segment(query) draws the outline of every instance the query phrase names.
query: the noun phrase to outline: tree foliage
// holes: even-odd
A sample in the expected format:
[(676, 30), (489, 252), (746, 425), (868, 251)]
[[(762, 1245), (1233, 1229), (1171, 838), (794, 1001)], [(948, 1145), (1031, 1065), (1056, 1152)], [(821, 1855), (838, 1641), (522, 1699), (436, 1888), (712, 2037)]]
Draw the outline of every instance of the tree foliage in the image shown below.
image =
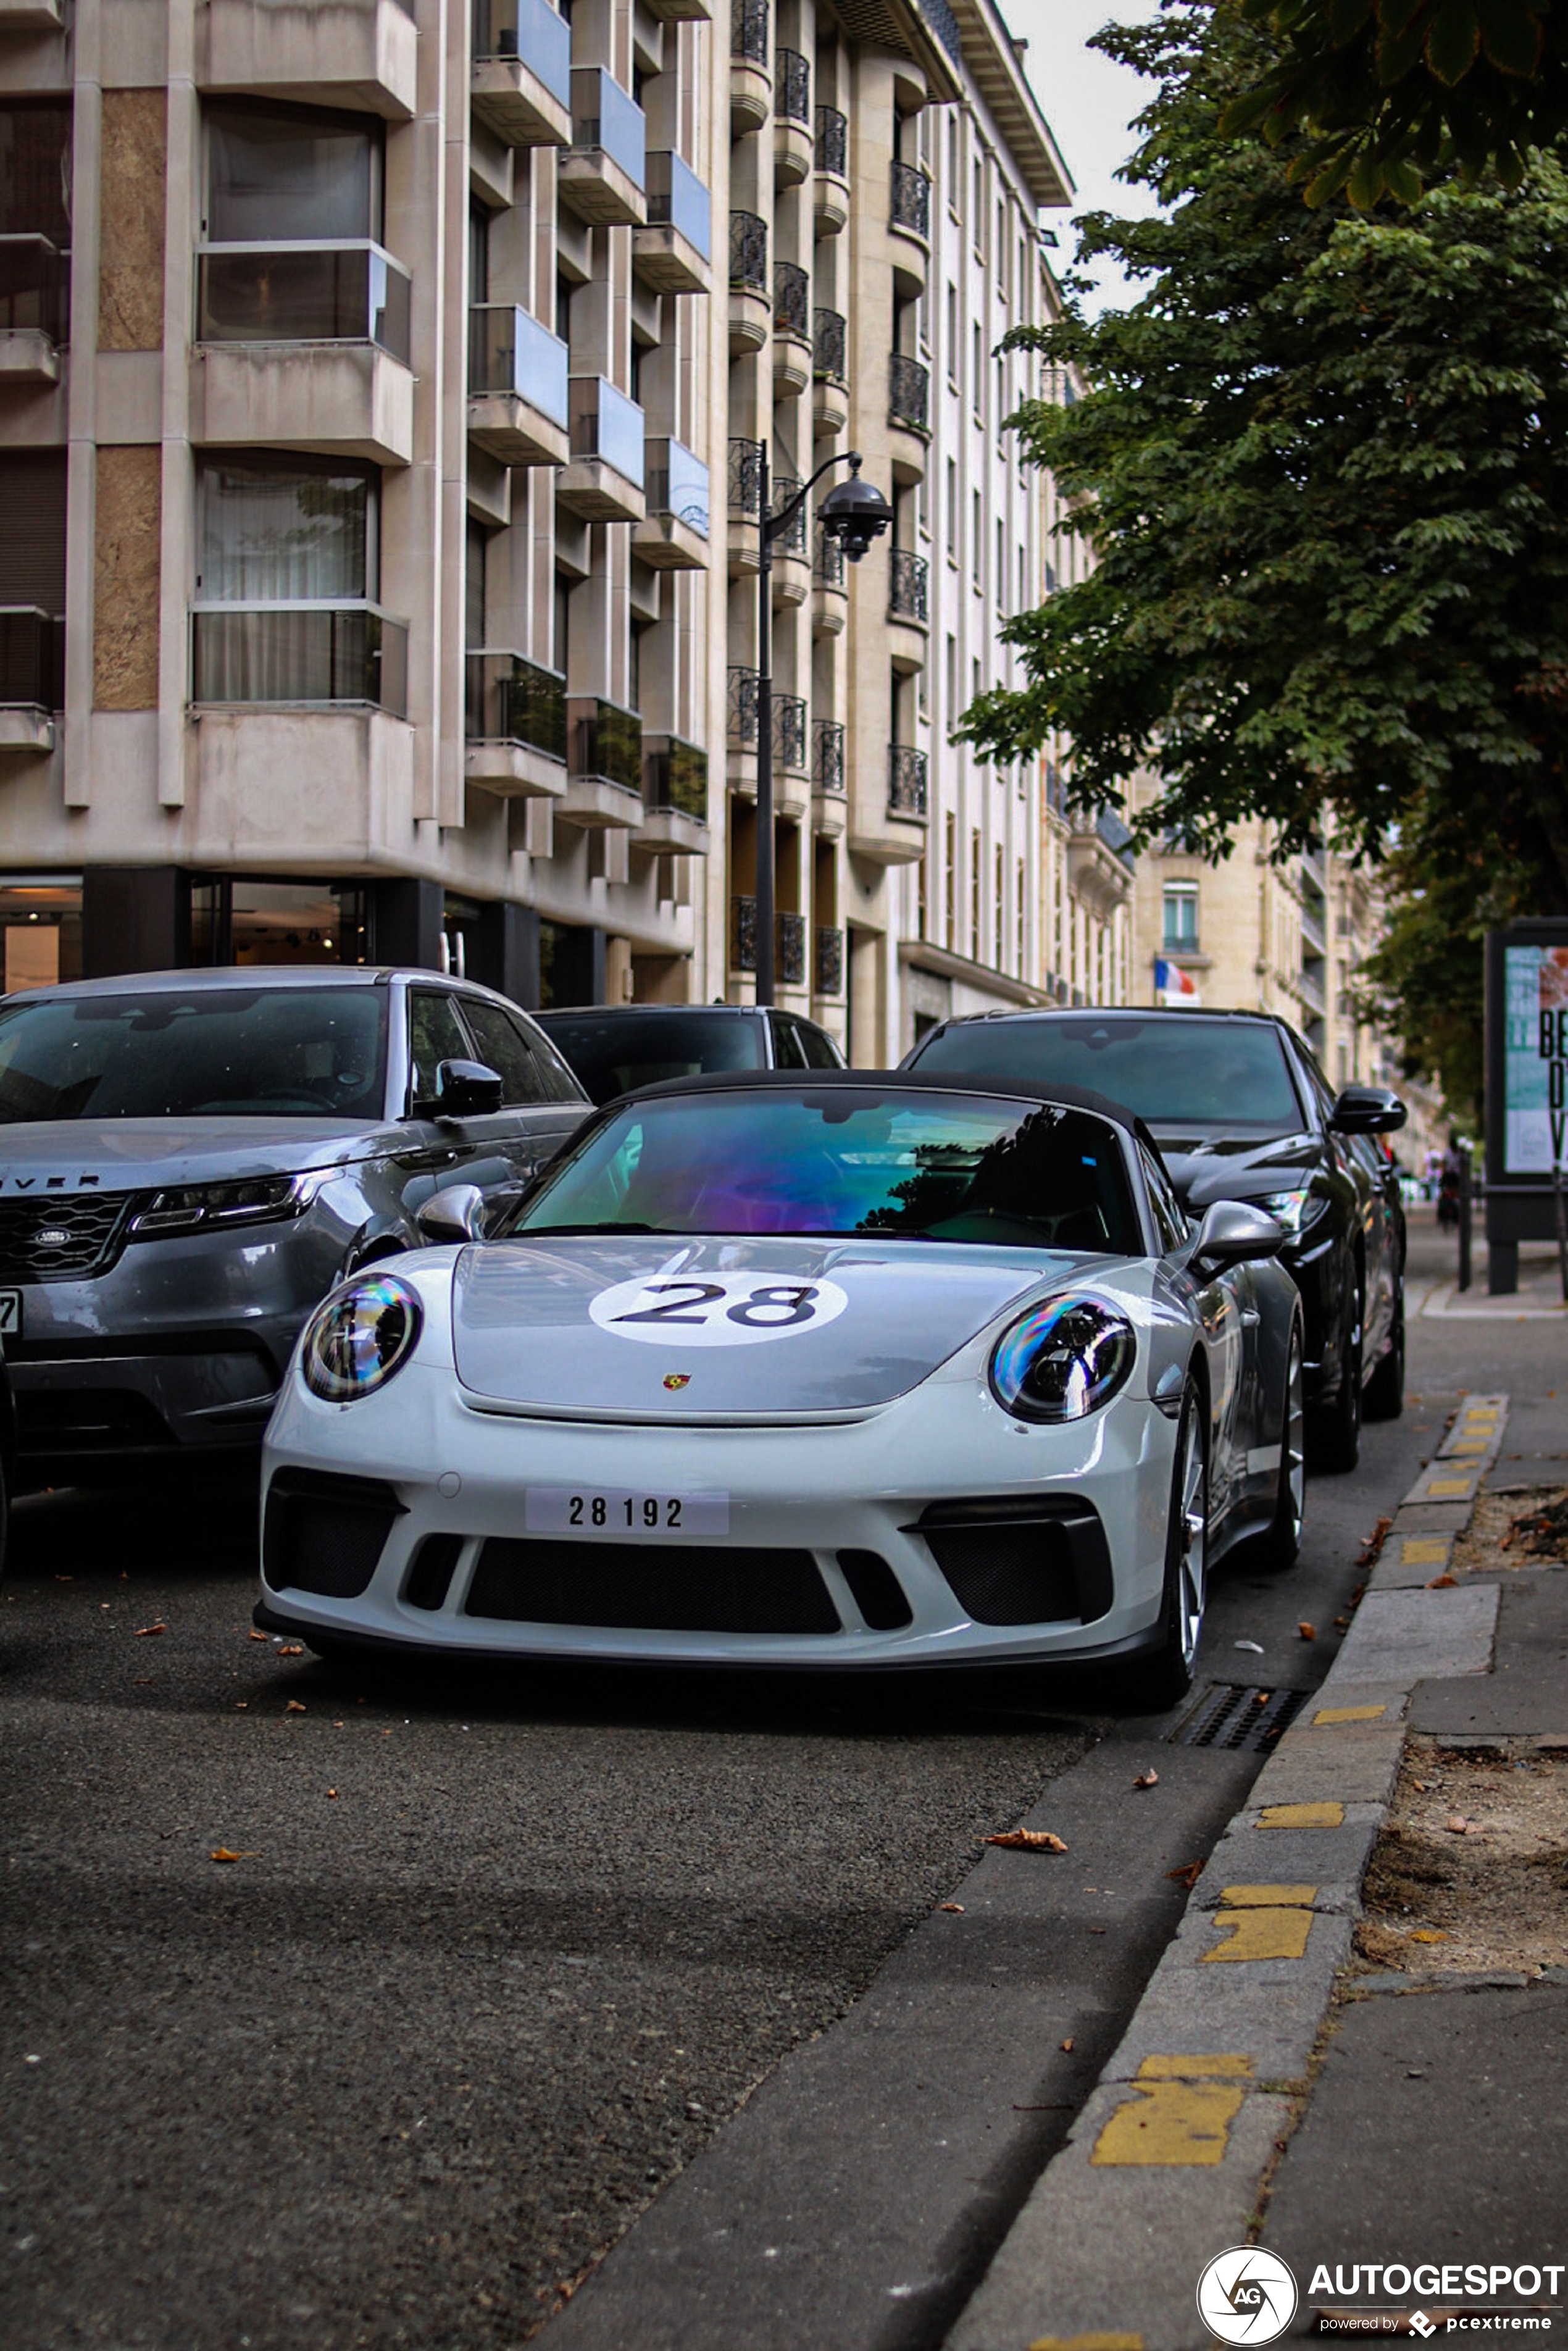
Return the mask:
[(1385, 194), (1413, 204), (1432, 174), (1451, 161), (1472, 181), (1490, 167), (1505, 185), (1520, 184), (1530, 148), (1553, 144), (1568, 125), (1568, 11), (1548, 0), (1244, 0), (1247, 15), (1270, 24), (1281, 55), (1225, 112), (1221, 128), (1235, 134), (1258, 130), (1274, 145), (1294, 133), (1307, 134), (1289, 168), (1310, 204), (1322, 204), (1343, 190), (1356, 207), (1368, 209)]
[(1130, 309), (1017, 333), (1010, 340), (1080, 373), (1092, 388), (1072, 405), (1028, 401), (1014, 421), (1029, 455), (1052, 469), (1097, 559), (1087, 577), (1006, 624), (1027, 682), (978, 697), (959, 729), (987, 755), (1010, 764), (1061, 729), (1071, 737), (1073, 792), (1089, 806), (1122, 806), (1134, 770), (1152, 771), (1161, 793), (1140, 834), (1173, 830), (1218, 856), (1243, 819), (1269, 820), (1282, 852), (1306, 845), (1331, 810), (1341, 846), (1377, 860), (1393, 836), (1447, 872), (1457, 842), (1481, 845), (1528, 882), (1538, 912), (1568, 910), (1568, 178), (1554, 156), (1533, 159), (1519, 187), (1440, 185), (1395, 220), (1307, 210), (1289, 178), (1302, 142), (1234, 141), (1219, 131), (1223, 111), (1275, 56), (1269, 34), (1227, 5), (1170, 0), (1155, 25), (1107, 29), (1099, 45), (1160, 82), (1128, 178), (1153, 186), (1166, 209), (1160, 217), (1082, 223), (1081, 254), (1112, 253), (1146, 290)]

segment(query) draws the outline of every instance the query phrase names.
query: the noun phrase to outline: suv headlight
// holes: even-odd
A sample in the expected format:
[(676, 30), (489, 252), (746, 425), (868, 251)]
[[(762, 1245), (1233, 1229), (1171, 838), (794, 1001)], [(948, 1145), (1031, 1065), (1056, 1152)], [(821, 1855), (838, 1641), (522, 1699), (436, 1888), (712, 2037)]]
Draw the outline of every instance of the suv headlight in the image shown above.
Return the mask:
[(1326, 1196), (1307, 1188), (1281, 1191), (1260, 1196), (1255, 1204), (1270, 1215), (1280, 1223), (1289, 1239), (1295, 1238), (1318, 1219), (1329, 1205)]
[(134, 1238), (199, 1228), (207, 1229), (294, 1217), (309, 1207), (323, 1179), (319, 1176), (286, 1175), (166, 1189), (154, 1194), (130, 1221), (129, 1237)]
[(325, 1301), (306, 1326), (300, 1360), (301, 1374), (311, 1394), (336, 1404), (355, 1401), (380, 1387), (403, 1366), (417, 1343), (423, 1318), (420, 1295), (410, 1283), (388, 1272), (362, 1276)]
[(1018, 1417), (1047, 1424), (1060, 1424), (1085, 1417), (1107, 1403), (1124, 1385), (1135, 1361), (1136, 1343), (1132, 1324), (1119, 1309), (1093, 1295), (1081, 1293), (1045, 1301), (1027, 1313), (1000, 1338), (990, 1359), (990, 1383), (998, 1402)]

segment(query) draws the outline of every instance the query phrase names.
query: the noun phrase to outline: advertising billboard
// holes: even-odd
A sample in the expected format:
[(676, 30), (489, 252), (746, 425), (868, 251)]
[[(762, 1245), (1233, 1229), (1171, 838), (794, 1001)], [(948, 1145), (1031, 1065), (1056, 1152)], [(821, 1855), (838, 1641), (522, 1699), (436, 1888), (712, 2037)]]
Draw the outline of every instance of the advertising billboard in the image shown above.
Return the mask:
[(1490, 1289), (1511, 1291), (1517, 1287), (1518, 1242), (1554, 1238), (1557, 1231), (1552, 1170), (1568, 1166), (1568, 920), (1543, 918), (1488, 935), (1486, 942), (1486, 1135), (1487, 1234), (1491, 1254)]

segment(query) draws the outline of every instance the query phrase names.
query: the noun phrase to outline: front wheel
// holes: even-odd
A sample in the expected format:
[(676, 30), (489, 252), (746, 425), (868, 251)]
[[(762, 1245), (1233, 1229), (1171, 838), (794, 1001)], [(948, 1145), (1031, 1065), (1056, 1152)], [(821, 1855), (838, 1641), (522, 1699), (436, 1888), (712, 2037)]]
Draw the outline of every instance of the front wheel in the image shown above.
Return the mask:
[(1358, 1464), (1362, 1418), (1363, 1308), (1358, 1295), (1354, 1308), (1354, 1320), (1343, 1349), (1339, 1389), (1333, 1404), (1322, 1409), (1316, 1422), (1314, 1453), (1317, 1466), (1331, 1474), (1353, 1471)]
[(1388, 1347), (1366, 1385), (1363, 1405), (1364, 1418), (1375, 1421), (1392, 1420), (1401, 1417), (1404, 1403), (1406, 1371), (1406, 1339), (1404, 1287), (1402, 1280), (1395, 1300)]
[(1294, 1567), (1299, 1558), (1304, 1515), (1305, 1455), (1305, 1421), (1303, 1390), (1303, 1347), (1301, 1322), (1298, 1314), (1291, 1326), (1281, 1418), (1281, 1461), (1275, 1515), (1263, 1541), (1269, 1565), (1281, 1571)]
[(1202, 1398), (1196, 1385), (1188, 1385), (1178, 1423), (1167, 1527), (1159, 1648), (1138, 1670), (1136, 1685), (1140, 1699), (1151, 1708), (1163, 1709), (1178, 1703), (1192, 1687), (1207, 1598), (1207, 1461)]

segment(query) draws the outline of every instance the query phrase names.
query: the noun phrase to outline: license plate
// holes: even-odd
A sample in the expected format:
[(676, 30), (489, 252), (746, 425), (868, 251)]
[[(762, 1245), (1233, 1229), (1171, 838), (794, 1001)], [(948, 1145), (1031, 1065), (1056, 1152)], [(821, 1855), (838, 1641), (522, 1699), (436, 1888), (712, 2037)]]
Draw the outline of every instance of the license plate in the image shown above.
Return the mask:
[(18, 1289), (0, 1290), (0, 1337), (21, 1335), (23, 1327), (23, 1293)]
[(631, 1536), (723, 1536), (729, 1532), (729, 1495), (724, 1491), (651, 1492), (625, 1489), (529, 1486), (525, 1492), (525, 1526), (529, 1532)]

